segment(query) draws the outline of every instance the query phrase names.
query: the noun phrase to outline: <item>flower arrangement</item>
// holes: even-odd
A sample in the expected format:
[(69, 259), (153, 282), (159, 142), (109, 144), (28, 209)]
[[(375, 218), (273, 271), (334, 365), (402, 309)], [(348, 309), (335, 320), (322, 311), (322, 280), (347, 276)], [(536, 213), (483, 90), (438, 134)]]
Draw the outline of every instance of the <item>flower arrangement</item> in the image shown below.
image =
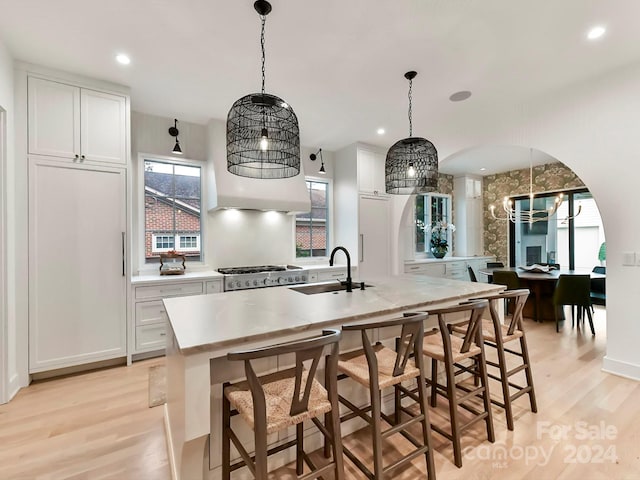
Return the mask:
[(438, 258), (442, 258), (448, 250), (448, 236), (447, 231), (455, 232), (456, 229), (454, 225), (443, 220), (435, 221), (429, 226), (425, 230), (430, 233), (430, 241), (431, 253)]

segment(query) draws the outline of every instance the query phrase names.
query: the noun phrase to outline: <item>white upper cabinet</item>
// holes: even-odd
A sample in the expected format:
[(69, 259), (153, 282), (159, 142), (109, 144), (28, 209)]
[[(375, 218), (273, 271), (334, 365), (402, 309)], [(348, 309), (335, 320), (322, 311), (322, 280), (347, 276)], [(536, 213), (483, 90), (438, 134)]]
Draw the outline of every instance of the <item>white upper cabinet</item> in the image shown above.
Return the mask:
[(28, 126), (29, 153), (59, 157), (73, 158), (80, 153), (80, 91), (78, 87), (31, 77), (28, 82), (29, 128)]
[(126, 163), (126, 99), (122, 96), (86, 89), (81, 89), (81, 153), (87, 160), (111, 163)]
[(381, 153), (359, 147), (357, 151), (357, 161), (358, 187), (359, 191), (367, 193), (380, 194), (385, 194), (385, 155)]
[(68, 158), (81, 163), (85, 161), (126, 165), (127, 161), (126, 148), (126, 97), (88, 89), (35, 77), (28, 77), (29, 128), (28, 133), (29, 154)]

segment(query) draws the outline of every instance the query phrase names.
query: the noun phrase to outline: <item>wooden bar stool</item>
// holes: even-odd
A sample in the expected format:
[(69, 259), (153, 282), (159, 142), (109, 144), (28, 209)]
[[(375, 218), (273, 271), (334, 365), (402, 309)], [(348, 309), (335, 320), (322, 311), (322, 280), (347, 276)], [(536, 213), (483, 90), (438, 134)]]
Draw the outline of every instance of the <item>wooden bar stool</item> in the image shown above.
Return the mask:
[[(339, 343), (341, 332), (334, 330), (326, 330), (318, 337), (261, 348), (249, 351), (228, 353), (227, 359), (231, 361), (244, 361), (246, 380), (235, 384), (225, 383), (223, 387), (223, 420), (222, 479), (229, 480), (232, 471), (246, 465), (257, 480), (268, 480), (267, 456), (296, 445), (296, 472), (299, 479), (312, 480), (333, 471), (336, 479), (344, 480), (344, 473), (337, 393), (337, 364)], [(330, 463), (318, 469), (303, 450), (303, 422), (310, 419), (325, 437), (325, 441), (331, 444), (334, 460)], [(285, 354), (295, 354), (296, 360), (294, 368), (257, 377), (250, 361)], [(250, 456), (231, 427), (231, 417), (239, 414), (254, 431), (255, 445), (255, 456)], [(267, 435), (296, 425), (296, 439), (270, 449), (267, 446)], [(319, 362), (326, 348), (331, 349), (325, 364), (326, 379), (324, 387), (315, 377)], [(231, 465), (230, 454), (231, 441), (243, 459)], [(313, 471), (303, 476), (303, 460)], [(323, 425), (317, 417), (324, 415), (329, 421)], [(304, 368), (303, 362), (311, 360), (311, 365), (308, 371)]]
[[(425, 454), (428, 479), (435, 480), (435, 470), (433, 456), (426, 390), (424, 382), (424, 367), (421, 352), (421, 341), (424, 331), (423, 323), (428, 316), (423, 313), (385, 321), (343, 326), (343, 331), (360, 331), (363, 348), (339, 356), (338, 369), (341, 374), (338, 379), (350, 378), (369, 389), (371, 403), (366, 407), (360, 408), (339, 394), (339, 401), (351, 411), (339, 419), (345, 421), (358, 417), (363, 419), (371, 426), (372, 436), (374, 469), (373, 473), (350, 450), (344, 450), (344, 454), (370, 479), (394, 478), (388, 474), (397, 467)], [(402, 421), (401, 411), (397, 410), (392, 418), (381, 411), (381, 391), (392, 386), (396, 392), (408, 392), (400, 383), (415, 378), (420, 413), (411, 415), (408, 420)], [(399, 460), (385, 467), (383, 463), (383, 441), (395, 434), (401, 434), (417, 448)], [(367, 330), (401, 326), (401, 334), (395, 351), (378, 343), (372, 345)], [(406, 428), (419, 423), (422, 428), (422, 438), (418, 439), (408, 432)], [(382, 419), (391, 425), (390, 429), (382, 430)]]
[[(489, 301), (491, 319), (482, 319), (482, 333), (485, 345), (496, 348), (498, 363), (486, 359), (487, 365), (498, 369), (498, 376), (488, 373), (488, 377), (501, 382), (503, 401), (501, 402), (492, 398), (493, 403), (505, 409), (508, 430), (513, 430), (514, 426), (512, 406), (512, 402), (523, 395), (528, 394), (532, 413), (537, 413), (537, 408), (531, 366), (523, 323), (523, 312), (525, 304), (530, 292), (526, 289), (508, 290), (495, 295), (480, 298)], [(508, 325), (502, 325), (495, 303), (510, 298), (514, 304), (514, 310)], [(522, 364), (508, 371), (506, 359), (506, 353), (522, 358)], [(522, 386), (509, 381), (509, 377), (525, 370), (526, 386)], [(520, 344), (520, 351), (510, 349), (504, 345), (518, 340)], [(459, 333), (463, 332), (463, 326), (457, 325), (452, 329)], [(510, 394), (510, 388), (514, 388), (516, 393)]]
[[(485, 421), (488, 440), (493, 443), (495, 439), (487, 374), (481, 328), (481, 319), (488, 305), (488, 300), (466, 302), (456, 306), (428, 310), (429, 315), (437, 315), (439, 328), (426, 333), (423, 340), (422, 353), (432, 359), (431, 378), (425, 381), (431, 389), (431, 406), (436, 408), (438, 393), (448, 399), (449, 405), (451, 433), (435, 425), (431, 425), (431, 428), (451, 441), (453, 445), (455, 466), (462, 467), (461, 435), (466, 429), (479, 421)], [(453, 314), (470, 316), (464, 324), (465, 328), (462, 337), (451, 334), (455, 322), (447, 322), (445, 317)], [(479, 378), (479, 385), (467, 386), (460, 385), (456, 378), (465, 372)], [(467, 423), (461, 425), (458, 410), (459, 406), (474, 415)], [(444, 362), (446, 385), (438, 383), (438, 362)], [(467, 401), (477, 397), (482, 398), (483, 410), (479, 410)]]

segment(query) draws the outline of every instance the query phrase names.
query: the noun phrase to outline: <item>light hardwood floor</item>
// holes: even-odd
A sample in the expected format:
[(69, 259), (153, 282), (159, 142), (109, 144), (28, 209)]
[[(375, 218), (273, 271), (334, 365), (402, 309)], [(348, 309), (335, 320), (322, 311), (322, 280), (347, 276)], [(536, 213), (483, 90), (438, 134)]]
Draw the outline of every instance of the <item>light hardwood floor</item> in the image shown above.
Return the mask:
[[(515, 402), (515, 432), (507, 432), (503, 411), (493, 408), (497, 442), (493, 445), (484, 440), (482, 426), (464, 435), (463, 448), (468, 447), (461, 470), (453, 466), (451, 445), (434, 432), (436, 470), (439, 479), (640, 479), (640, 383), (603, 373), (601, 366), (606, 347), (604, 309), (596, 312), (596, 338), (581, 329), (571, 329), (570, 320), (558, 335), (552, 323), (537, 324), (527, 319), (526, 324), (533, 364), (539, 413), (532, 414), (524, 397)], [(125, 480), (169, 480), (162, 407), (148, 408), (148, 367), (163, 363), (163, 358), (134, 363), (132, 367), (119, 367), (36, 383), (21, 391), (11, 403), (0, 407), (0, 480), (112, 479)], [(412, 465), (397, 470), (394, 479), (424, 478), (424, 460), (416, 459)], [(345, 439), (345, 447), (360, 452), (368, 452), (367, 434), (363, 431)], [(408, 446), (405, 441), (394, 439), (386, 445), (385, 454), (389, 461)], [(432, 413), (432, 421), (441, 423), (446, 420), (445, 402), (440, 400), (438, 409)], [(272, 478), (292, 478), (291, 468), (283, 468), (272, 473)], [(348, 478), (363, 478), (347, 460)], [(597, 438), (586, 438), (584, 429)]]

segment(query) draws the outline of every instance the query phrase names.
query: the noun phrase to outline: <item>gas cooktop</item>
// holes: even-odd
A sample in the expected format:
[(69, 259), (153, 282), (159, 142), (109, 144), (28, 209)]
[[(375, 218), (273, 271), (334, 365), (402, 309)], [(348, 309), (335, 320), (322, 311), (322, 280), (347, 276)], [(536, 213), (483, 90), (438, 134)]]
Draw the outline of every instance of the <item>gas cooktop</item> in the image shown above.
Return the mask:
[(218, 272), (224, 274), (224, 290), (229, 291), (285, 285), (307, 283), (307, 272), (297, 267), (291, 266), (264, 265), (260, 266), (234, 267), (219, 268)]
[(287, 269), (283, 266), (269, 265), (264, 265), (262, 266), (255, 266), (237, 267), (233, 267), (219, 268), (217, 272), (227, 275), (245, 274), (254, 273), (267, 272), (280, 271), (284, 271)]

